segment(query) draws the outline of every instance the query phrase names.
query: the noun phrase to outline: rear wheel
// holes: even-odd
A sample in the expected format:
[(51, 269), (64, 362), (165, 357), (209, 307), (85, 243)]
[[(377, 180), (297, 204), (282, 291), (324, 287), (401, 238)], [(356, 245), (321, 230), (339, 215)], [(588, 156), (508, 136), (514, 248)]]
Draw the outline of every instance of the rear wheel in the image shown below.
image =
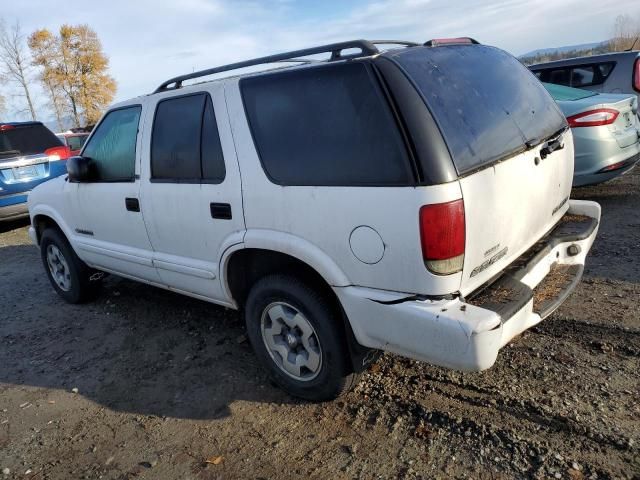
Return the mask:
[(331, 400), (345, 394), (356, 384), (358, 376), (353, 372), (345, 339), (344, 328), (331, 301), (316, 290), (293, 276), (283, 275), (270, 275), (259, 280), (250, 291), (246, 304), (245, 315), (248, 336), (259, 360), (269, 373), (273, 381), (291, 395), (313, 401)]
[(76, 255), (66, 238), (56, 229), (49, 228), (43, 232), (40, 243), (42, 261), (52, 286), (63, 299), (70, 303), (81, 303), (92, 297), (97, 288), (96, 282), (90, 282), (91, 269), (81, 260)]

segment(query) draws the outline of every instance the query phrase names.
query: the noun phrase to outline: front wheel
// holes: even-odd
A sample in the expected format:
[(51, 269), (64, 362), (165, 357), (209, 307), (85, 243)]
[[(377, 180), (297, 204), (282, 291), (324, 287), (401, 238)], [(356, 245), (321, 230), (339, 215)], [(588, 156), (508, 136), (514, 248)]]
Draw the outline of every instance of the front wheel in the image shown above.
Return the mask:
[(49, 228), (43, 232), (40, 243), (41, 258), (51, 284), (58, 294), (66, 301), (73, 304), (85, 301), (95, 293), (96, 287), (95, 282), (90, 282), (91, 269), (83, 261), (78, 258), (68, 241), (58, 230)]
[(286, 275), (270, 275), (258, 281), (251, 290), (246, 303), (245, 318), (249, 339), (260, 362), (266, 368), (274, 382), (291, 395), (313, 401), (331, 400), (345, 394), (356, 384), (358, 376), (352, 369), (342, 323), (331, 301), (319, 292), (297, 278)]

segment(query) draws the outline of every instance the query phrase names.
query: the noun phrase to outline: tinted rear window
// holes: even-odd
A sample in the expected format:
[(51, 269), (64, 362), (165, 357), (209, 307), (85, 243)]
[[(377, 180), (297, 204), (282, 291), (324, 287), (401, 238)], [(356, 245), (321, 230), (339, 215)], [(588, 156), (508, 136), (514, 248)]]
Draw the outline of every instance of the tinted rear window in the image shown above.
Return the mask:
[(256, 146), (266, 173), (275, 182), (284, 185), (404, 185), (414, 180), (406, 149), (392, 113), (369, 67), (360, 61), (346, 64), (327, 65), (252, 77), (240, 81), (245, 108)]
[(48, 129), (43, 125), (29, 125), (19, 126), (0, 131), (0, 158), (8, 158), (18, 156), (40, 154), (49, 148), (63, 145), (61, 141)]
[(217, 183), (222, 182), (225, 176), (225, 166), (211, 98), (205, 93), (199, 93), (165, 99), (159, 102), (156, 111), (152, 135), (151, 154), (152, 179), (157, 180), (197, 183), (202, 181)]
[(413, 81), (436, 120), (448, 146), (458, 173), (462, 174), (481, 166), (524, 150), (527, 142), (537, 143), (562, 129), (566, 124), (566, 120), (550, 96), (539, 81), (514, 57), (497, 48), (480, 45), (450, 46), (411, 48), (387, 54), (390, 58), (394, 59)]

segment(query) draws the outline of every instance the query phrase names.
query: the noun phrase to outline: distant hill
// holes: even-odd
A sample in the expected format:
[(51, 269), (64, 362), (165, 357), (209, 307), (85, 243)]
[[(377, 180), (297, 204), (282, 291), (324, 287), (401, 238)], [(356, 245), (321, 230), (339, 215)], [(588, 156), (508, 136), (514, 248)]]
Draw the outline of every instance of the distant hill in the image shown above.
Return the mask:
[(549, 55), (565, 53), (573, 51), (581, 51), (597, 49), (602, 48), (607, 46), (608, 41), (603, 41), (601, 42), (597, 42), (574, 45), (539, 49), (528, 52), (520, 56), (520, 58), (534, 57), (538, 55)]
[(559, 47), (538, 49), (527, 53), (518, 57), (520, 61), (526, 65), (541, 63), (568, 58), (594, 55), (611, 52), (611, 40), (606, 41)]

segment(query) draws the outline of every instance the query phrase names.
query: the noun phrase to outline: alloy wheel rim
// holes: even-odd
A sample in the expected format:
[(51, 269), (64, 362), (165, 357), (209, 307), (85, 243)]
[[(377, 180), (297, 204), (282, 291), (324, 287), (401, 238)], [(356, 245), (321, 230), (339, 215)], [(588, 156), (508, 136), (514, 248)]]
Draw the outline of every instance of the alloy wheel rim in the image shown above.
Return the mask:
[(47, 245), (47, 262), (51, 276), (59, 288), (65, 292), (70, 290), (71, 286), (71, 278), (69, 266), (64, 256), (58, 247), (53, 244)]
[(261, 329), (262, 339), (272, 359), (282, 372), (294, 379), (300, 381), (310, 381), (317, 377), (322, 367), (322, 351), (316, 331), (311, 324), (299, 310), (289, 304), (282, 302), (275, 302), (268, 305), (263, 311), (261, 319)]

